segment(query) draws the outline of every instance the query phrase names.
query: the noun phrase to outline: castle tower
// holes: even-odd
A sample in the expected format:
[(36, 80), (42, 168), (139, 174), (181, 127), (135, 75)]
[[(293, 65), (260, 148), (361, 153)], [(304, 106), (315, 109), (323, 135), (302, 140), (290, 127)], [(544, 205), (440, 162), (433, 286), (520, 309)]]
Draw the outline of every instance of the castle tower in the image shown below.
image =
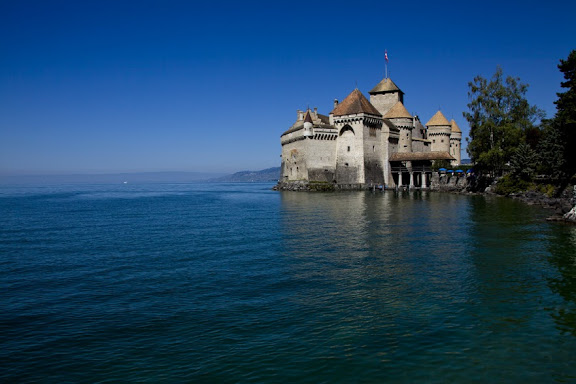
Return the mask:
[(357, 88), (340, 103), (336, 107), (331, 113), (335, 128), (338, 130), (338, 137), (336, 141), (336, 173), (335, 178), (338, 184), (359, 185), (374, 183), (382, 184), (384, 172), (380, 155), (381, 147), (382, 116), (379, 112)]
[(379, 83), (369, 92), (370, 96), (370, 102), (380, 113), (380, 114), (384, 115), (398, 102), (403, 103), (403, 93), (390, 78), (385, 78)]
[(308, 109), (305, 116), (304, 120), (303, 129), (304, 130), (303, 135), (305, 137), (312, 137), (313, 135), (313, 121), (310, 114), (310, 110)]
[(398, 146), (398, 152), (412, 152), (412, 131), (414, 127), (414, 122), (413, 118), (403, 105), (401, 101), (398, 101), (383, 117), (388, 119), (400, 130)]
[(426, 125), (428, 129), (428, 138), (432, 140), (431, 147), (431, 151), (435, 152), (437, 151), (446, 152), (450, 153), (450, 140), (452, 128), (450, 123), (439, 110), (427, 123)]
[(461, 161), (461, 145), (462, 133), (460, 129), (456, 123), (454, 119), (452, 119), (451, 122), (450, 148), (450, 155), (456, 159), (451, 162), (452, 166), (460, 165)]

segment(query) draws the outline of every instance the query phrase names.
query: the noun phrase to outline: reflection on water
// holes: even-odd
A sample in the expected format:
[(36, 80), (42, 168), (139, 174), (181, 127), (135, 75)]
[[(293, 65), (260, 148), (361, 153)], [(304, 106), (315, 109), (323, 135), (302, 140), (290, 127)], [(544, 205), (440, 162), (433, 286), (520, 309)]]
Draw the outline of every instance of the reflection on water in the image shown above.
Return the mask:
[(177, 185), (65, 186), (0, 191), (0, 285), (3, 289), (0, 331), (0, 382), (134, 382), (267, 382), (330, 383), (369, 382), (418, 383), (567, 382), (576, 380), (576, 228), (544, 222), (547, 212), (507, 199), (422, 192), (354, 192), (320, 193), (274, 192), (268, 184), (181, 184)]
[[(505, 199), (422, 192), (410, 193), (376, 192), (306, 193), (283, 192), (281, 196), (282, 212), (281, 220), (285, 257), (291, 260), (290, 268), (301, 289), (296, 291), (292, 301), (309, 320), (306, 326), (311, 345), (316, 345), (317, 358), (344, 359), (350, 367), (359, 356), (379, 360), (386, 377), (402, 381), (430, 380), (440, 374), (447, 381), (461, 381), (476, 376), (479, 383), (494, 380), (536, 382), (550, 379), (550, 375), (560, 381), (573, 378), (576, 373), (568, 350), (576, 351), (576, 341), (556, 332), (555, 325), (573, 334), (576, 314), (572, 306), (576, 299), (574, 244), (558, 237), (538, 209)], [(557, 301), (547, 286), (564, 298), (551, 317), (545, 305)], [(561, 250), (550, 249), (550, 261), (560, 272), (559, 277), (546, 261), (550, 244), (564, 244)], [(405, 371), (410, 364), (429, 367), (429, 377), (425, 370)], [(518, 367), (533, 363), (535, 367), (521, 374)], [(568, 240), (574, 234), (561, 231)], [(459, 366), (464, 371), (455, 371), (451, 366)]]
[(549, 250), (550, 254), (548, 258), (549, 262), (557, 268), (558, 274), (553, 277), (548, 278), (548, 284), (551, 290), (559, 295), (564, 300), (561, 304), (549, 309), (557, 323), (558, 329), (573, 336), (576, 336), (576, 227), (562, 228), (554, 233), (549, 245)]

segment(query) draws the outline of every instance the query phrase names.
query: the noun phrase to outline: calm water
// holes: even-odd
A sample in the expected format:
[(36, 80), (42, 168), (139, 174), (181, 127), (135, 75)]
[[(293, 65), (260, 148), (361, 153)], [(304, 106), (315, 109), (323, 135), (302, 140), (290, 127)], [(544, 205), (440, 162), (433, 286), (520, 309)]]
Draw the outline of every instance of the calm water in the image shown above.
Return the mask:
[(268, 184), (199, 184), (1, 187), (0, 195), (0, 382), (164, 382), (354, 383), (411, 382), (487, 383), (492, 382), (576, 382), (576, 227), (547, 223), (542, 219), (550, 212), (505, 199), (429, 193), (359, 192), (325, 193), (272, 192)]

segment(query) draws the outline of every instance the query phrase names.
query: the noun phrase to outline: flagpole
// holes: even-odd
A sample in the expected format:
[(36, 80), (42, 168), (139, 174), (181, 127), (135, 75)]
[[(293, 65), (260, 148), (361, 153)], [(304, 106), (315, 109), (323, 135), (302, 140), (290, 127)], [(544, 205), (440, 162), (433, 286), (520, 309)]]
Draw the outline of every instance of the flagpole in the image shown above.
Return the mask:
[(385, 50), (385, 78), (388, 79), (388, 59), (387, 50)]

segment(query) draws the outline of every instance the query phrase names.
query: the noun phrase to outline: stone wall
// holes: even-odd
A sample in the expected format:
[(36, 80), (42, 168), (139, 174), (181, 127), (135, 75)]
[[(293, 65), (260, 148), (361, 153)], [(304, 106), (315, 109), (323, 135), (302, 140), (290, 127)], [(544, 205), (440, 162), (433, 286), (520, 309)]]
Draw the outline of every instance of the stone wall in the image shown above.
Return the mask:
[(435, 190), (451, 191), (458, 190), (463, 190), (468, 186), (468, 182), (467, 177), (463, 174), (450, 174), (434, 172), (433, 171), (431, 180), (430, 189)]
[(363, 124), (361, 120), (356, 120), (345, 123), (338, 124), (339, 132), (339, 136), (336, 142), (336, 180), (340, 183), (355, 183), (364, 184), (364, 155)]
[(307, 149), (306, 152), (308, 155), (306, 161), (306, 166), (308, 173), (308, 180), (313, 181), (327, 181), (332, 182), (334, 178), (336, 163), (336, 140), (322, 140), (314, 138), (306, 140)]
[(399, 101), (403, 102), (401, 94), (398, 92), (389, 92), (389, 93), (370, 95), (370, 102), (383, 116)]

